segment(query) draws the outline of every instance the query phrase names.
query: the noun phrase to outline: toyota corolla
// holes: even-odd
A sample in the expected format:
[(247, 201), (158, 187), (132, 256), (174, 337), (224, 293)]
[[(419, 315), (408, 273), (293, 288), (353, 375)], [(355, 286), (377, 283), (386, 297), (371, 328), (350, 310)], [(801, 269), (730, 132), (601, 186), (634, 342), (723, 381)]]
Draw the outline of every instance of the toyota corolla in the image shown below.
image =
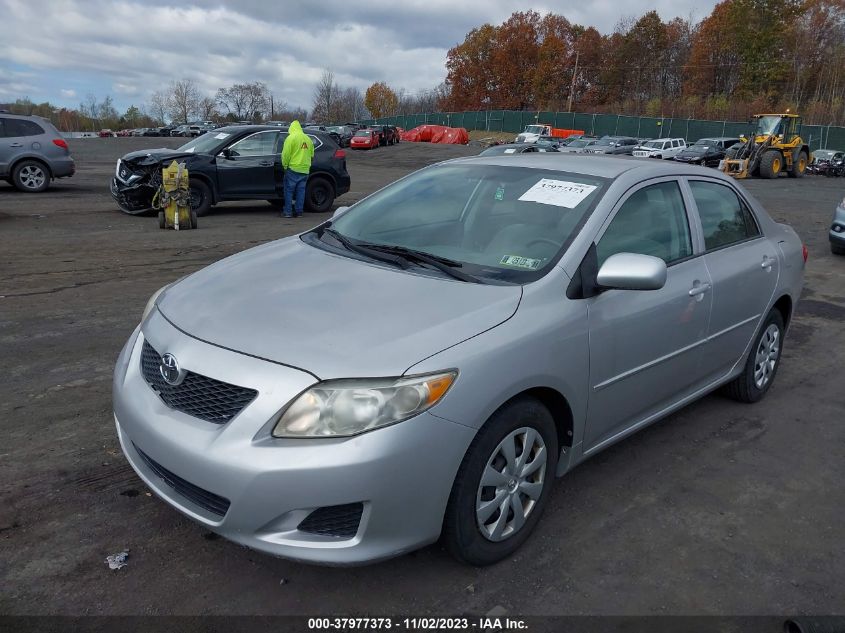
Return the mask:
[(518, 156), (457, 159), (420, 170), (375, 193), (308, 232), (266, 244), (218, 262), (156, 292), (119, 357), (114, 378), (114, 414), (122, 450), (138, 474), (159, 497), (205, 527), (239, 543), (271, 554), (312, 562), (350, 565), (394, 556), (441, 539), (451, 553), (472, 565), (491, 564), (511, 554), (528, 538), (548, 502), (553, 481), (608, 446), (717, 388), (741, 402), (756, 402), (771, 388), (782, 357), (783, 342), (802, 286), (806, 250), (792, 228), (775, 222), (741, 186), (719, 173), (676, 163), (614, 158), (529, 154)]

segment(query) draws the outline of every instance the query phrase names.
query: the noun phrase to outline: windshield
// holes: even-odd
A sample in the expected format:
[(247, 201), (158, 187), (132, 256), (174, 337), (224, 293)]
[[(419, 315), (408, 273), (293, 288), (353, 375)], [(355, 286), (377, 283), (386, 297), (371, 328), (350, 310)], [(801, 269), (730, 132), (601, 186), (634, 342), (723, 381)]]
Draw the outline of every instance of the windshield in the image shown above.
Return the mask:
[(700, 139), (693, 144), (693, 146), (706, 147), (717, 145), (716, 141), (712, 139)]
[(372, 133), (368, 131), (364, 131), (362, 130), (355, 133), (354, 137), (368, 138), (370, 137)]
[(530, 125), (525, 128), (524, 133), (535, 134), (539, 135), (545, 133), (545, 127), (538, 125)]
[(816, 150), (814, 153), (814, 158), (817, 160), (828, 160), (834, 156), (835, 152), (831, 150)]
[(178, 148), (181, 151), (195, 153), (214, 153), (219, 146), (231, 135), (223, 129), (219, 131), (210, 132), (194, 138), (192, 140)]
[(600, 139), (596, 141), (595, 140), (594, 145), (608, 146), (611, 146), (616, 144), (616, 140), (606, 139)]
[[(607, 179), (573, 173), (509, 166), (464, 164), (426, 168), (389, 186), (357, 204), (346, 213), (332, 221), (331, 228), (346, 237), (365, 243), (399, 246), (460, 262), (462, 272), (481, 278), (518, 283), (535, 279), (543, 275), (564, 252), (606, 187)], [(322, 237), (324, 242), (332, 243), (330, 237)]]
[(760, 117), (758, 121), (757, 132), (755, 132), (759, 135), (783, 134), (783, 130), (780, 125), (782, 121), (782, 117), (774, 115)]
[(567, 146), (567, 147), (574, 148), (580, 148), (585, 147), (591, 143), (591, 141), (583, 140), (577, 140), (570, 142)]
[(656, 149), (663, 149), (664, 143), (663, 141), (649, 141), (644, 144), (644, 147)]

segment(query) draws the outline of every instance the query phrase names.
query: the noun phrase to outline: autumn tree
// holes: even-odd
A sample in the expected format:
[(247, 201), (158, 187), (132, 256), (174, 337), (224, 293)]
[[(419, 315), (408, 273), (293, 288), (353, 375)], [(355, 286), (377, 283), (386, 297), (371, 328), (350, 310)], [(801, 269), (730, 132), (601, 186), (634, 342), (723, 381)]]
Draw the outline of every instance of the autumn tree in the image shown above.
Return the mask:
[(376, 82), (367, 88), (364, 99), (364, 104), (374, 118), (378, 118), (391, 115), (396, 111), (398, 104), (398, 98), (396, 93), (384, 82)]

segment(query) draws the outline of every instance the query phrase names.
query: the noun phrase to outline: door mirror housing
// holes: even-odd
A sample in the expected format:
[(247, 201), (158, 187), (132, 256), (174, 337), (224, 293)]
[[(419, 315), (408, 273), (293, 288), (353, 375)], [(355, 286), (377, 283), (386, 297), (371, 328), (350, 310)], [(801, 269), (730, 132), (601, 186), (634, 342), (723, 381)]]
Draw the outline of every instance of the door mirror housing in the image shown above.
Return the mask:
[(233, 155), (232, 149), (228, 148), (224, 148), (220, 153), (223, 157), (227, 159), (231, 159)]
[(597, 282), (600, 287), (606, 289), (645, 290), (658, 290), (665, 285), (667, 277), (667, 268), (665, 262), (659, 258), (646, 255), (630, 253), (618, 253), (608, 258), (600, 268), (597, 275)]
[(338, 217), (347, 211), (350, 207), (348, 206), (341, 206), (336, 209), (332, 215), (332, 219), (334, 219)]

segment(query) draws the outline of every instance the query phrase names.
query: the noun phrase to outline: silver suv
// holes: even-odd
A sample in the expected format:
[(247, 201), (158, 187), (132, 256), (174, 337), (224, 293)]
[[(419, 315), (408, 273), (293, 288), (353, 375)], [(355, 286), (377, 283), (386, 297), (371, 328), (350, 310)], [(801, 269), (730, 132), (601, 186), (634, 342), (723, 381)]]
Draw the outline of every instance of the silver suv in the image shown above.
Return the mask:
[(52, 179), (72, 176), (75, 172), (75, 164), (65, 140), (53, 125), (45, 119), (34, 116), (17, 115), (0, 112), (0, 176), (22, 192), (41, 192), (47, 189)]

